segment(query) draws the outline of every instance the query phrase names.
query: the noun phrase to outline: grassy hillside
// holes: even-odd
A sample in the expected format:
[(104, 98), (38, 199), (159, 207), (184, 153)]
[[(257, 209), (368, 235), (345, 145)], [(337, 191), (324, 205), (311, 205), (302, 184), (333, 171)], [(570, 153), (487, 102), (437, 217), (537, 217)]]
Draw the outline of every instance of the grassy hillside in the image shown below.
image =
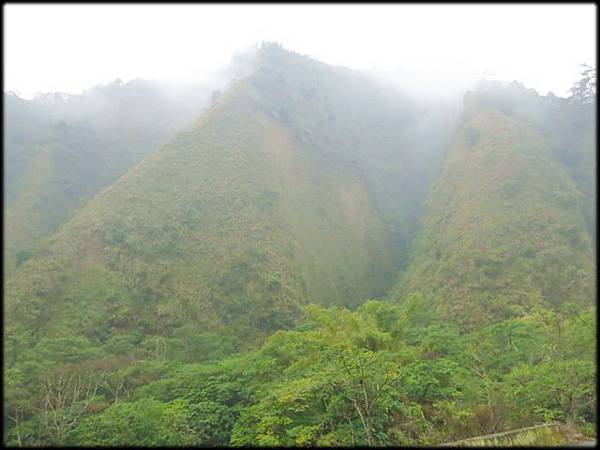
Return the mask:
[(152, 151), (180, 126), (190, 122), (206, 103), (207, 91), (187, 92), (189, 99), (179, 97), (162, 86), (139, 80), (124, 84), (117, 82), (95, 88), (81, 95), (52, 94), (42, 95), (30, 100), (24, 100), (13, 94), (4, 94), (5, 120), (5, 176), (4, 240), (5, 269), (10, 271), (21, 264), (42, 244), (41, 240), (55, 232), (62, 224), (103, 188), (115, 181), (130, 167)]
[[(586, 225), (594, 208), (586, 189), (590, 175), (584, 168), (588, 150), (551, 128), (568, 105), (513, 85), (485, 85), (467, 97), (460, 121), (438, 104), (417, 103), (357, 72), (320, 63), (268, 43), (236, 69), (246, 75), (218, 97), (193, 125), (132, 166), (114, 182), (98, 178), (70, 141), (106, 142), (97, 132), (110, 122), (110, 115), (100, 117), (88, 128), (57, 122), (42, 145), (13, 159), (11, 193), (21, 206), (45, 200), (73, 212), (56, 218), (57, 227), (20, 259), (17, 268), (5, 278), (4, 377), (4, 440), (12, 445), (191, 445), (280, 446), (433, 445), (556, 420), (579, 424), (587, 434), (595, 434), (595, 356), (594, 252)], [(77, 191), (93, 180), (98, 191), (87, 203), (56, 188), (64, 165), (83, 177)], [(54, 215), (40, 204), (13, 217), (35, 217), (44, 224)], [(395, 286), (392, 303), (366, 299), (384, 295)], [(13, 128), (23, 138), (39, 128)], [(136, 143), (135, 128), (123, 127), (122, 131)]]
[(585, 103), (571, 96), (569, 99), (550, 98), (545, 106), (546, 112), (546, 118), (543, 129), (552, 141), (552, 151), (556, 158), (569, 173), (577, 188), (582, 194), (582, 204), (587, 230), (592, 239), (594, 250), (596, 250), (597, 234), (596, 222), (597, 200), (596, 196), (597, 166), (596, 102), (595, 97)]
[(368, 297), (385, 294), (407, 254), (405, 250), (418, 222), (420, 206), (434, 169), (423, 171), (423, 158), (432, 158), (439, 147), (418, 145), (439, 124), (433, 119), (416, 129), (414, 105), (361, 75), (324, 65), (271, 45), (258, 52), (256, 72), (224, 93), (190, 130), (179, 134), (94, 198), (41, 247), (7, 281), (7, 316), (14, 320), (14, 333), (25, 333), (20, 342), (37, 342), (42, 337), (86, 336), (94, 347), (108, 349), (114, 337), (151, 349), (157, 339), (164, 341), (167, 357), (202, 360), (203, 356), (189, 344), (207, 332), (223, 333), (246, 347), (274, 330), (290, 326), (299, 315), (299, 306), (309, 301), (327, 305), (355, 305)]
[(432, 194), (424, 227), (414, 247), (414, 260), (400, 281), (397, 294), (401, 296), (414, 291), (422, 292), (445, 315), (472, 326), (493, 320), (523, 314), (538, 305), (564, 311), (572, 307), (592, 304), (595, 295), (593, 254), (591, 240), (586, 230), (584, 216), (584, 195), (578, 190), (567, 169), (553, 156), (553, 140), (544, 136), (538, 124), (517, 113), (514, 103), (506, 101), (507, 96), (498, 95), (505, 103), (499, 103), (485, 93), (476, 92), (466, 99), (464, 120), (457, 131), (442, 173)]

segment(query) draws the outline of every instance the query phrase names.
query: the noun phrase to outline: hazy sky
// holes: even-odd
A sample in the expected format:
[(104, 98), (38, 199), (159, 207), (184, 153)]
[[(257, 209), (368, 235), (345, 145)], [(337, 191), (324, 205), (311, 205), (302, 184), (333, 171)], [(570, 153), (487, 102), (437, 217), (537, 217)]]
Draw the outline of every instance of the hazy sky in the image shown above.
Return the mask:
[(25, 5), (4, 5), (4, 59), (5, 90), (17, 90), (25, 97), (48, 91), (79, 92), (96, 84), (118, 78), (127, 81), (137, 77), (184, 81), (205, 79), (230, 61), (232, 54), (262, 40), (274, 40), (293, 50), (329, 63), (373, 71), (395, 78), (401, 85), (438, 94), (451, 88), (464, 89), (490, 70), (493, 79), (518, 80), (544, 94), (550, 90), (564, 96), (578, 75), (580, 62), (595, 65), (595, 5), (385, 5), (135, 5)]

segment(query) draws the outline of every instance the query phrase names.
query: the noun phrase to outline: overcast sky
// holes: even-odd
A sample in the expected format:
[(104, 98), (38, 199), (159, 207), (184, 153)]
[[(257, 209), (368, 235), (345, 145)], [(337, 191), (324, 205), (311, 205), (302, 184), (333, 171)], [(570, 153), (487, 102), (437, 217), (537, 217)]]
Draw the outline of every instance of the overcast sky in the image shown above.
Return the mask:
[(566, 95), (583, 62), (595, 66), (595, 5), (385, 5), (92, 5), (10, 5), (4, 5), (4, 69), (5, 90), (17, 90), (26, 98), (37, 92), (57, 91), (77, 93), (96, 84), (120, 78), (126, 81), (137, 77), (190, 82), (208, 78), (228, 63), (234, 51), (245, 49), (262, 40), (278, 41), (288, 48), (331, 64), (372, 71), (394, 78), (407, 88), (439, 94), (452, 88), (464, 89), (479, 79), (487, 71), (488, 77), (510, 81), (516, 79), (544, 94), (550, 90), (559, 95)]

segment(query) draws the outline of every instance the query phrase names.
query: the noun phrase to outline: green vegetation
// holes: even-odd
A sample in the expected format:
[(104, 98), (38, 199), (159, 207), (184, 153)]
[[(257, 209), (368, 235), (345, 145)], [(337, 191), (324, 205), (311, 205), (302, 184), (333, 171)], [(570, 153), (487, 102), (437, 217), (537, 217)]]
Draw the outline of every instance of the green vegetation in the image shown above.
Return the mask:
[(579, 190), (564, 166), (554, 158), (551, 139), (543, 137), (542, 132), (526, 115), (519, 117), (501, 111), (517, 111), (524, 108), (522, 104), (506, 100), (514, 86), (505, 88), (492, 86), (470, 94), (467, 99), (462, 125), (458, 129), (443, 170), (434, 189), (422, 230), (413, 248), (414, 259), (399, 283), (396, 295), (400, 297), (414, 291), (422, 292), (446, 317), (458, 320), (466, 327), (477, 327), (490, 321), (525, 315), (536, 306), (550, 307), (564, 313), (571, 309), (584, 308), (592, 303), (595, 293), (594, 277), (595, 267), (591, 239), (586, 230), (585, 207), (587, 196)]
[[(143, 340), (165, 338), (166, 352), (181, 353), (196, 337), (189, 325), (233, 337), (235, 347), (252, 345), (275, 330), (291, 326), (299, 316), (299, 306), (311, 300), (322, 304), (355, 305), (367, 297), (381, 295), (391, 286), (407, 254), (405, 250), (417, 224), (418, 208), (427, 186), (422, 180), (409, 190), (400, 186), (416, 178), (416, 137), (410, 123), (398, 128), (392, 119), (413, 110), (404, 97), (393, 98), (370, 80), (285, 51), (266, 48), (259, 55), (259, 71), (222, 94), (190, 130), (178, 134), (94, 198), (37, 250), (35, 257), (19, 258), (20, 267), (7, 282), (7, 310), (16, 319), (14, 332), (32, 334), (34, 341), (43, 336), (83, 335), (102, 347), (112, 335), (139, 333), (144, 339), (135, 345), (150, 345)], [(306, 87), (301, 83), (311, 83), (324, 89), (310, 105), (297, 99)], [(275, 63), (287, 89), (264, 80), (274, 72), (261, 69)], [(285, 127), (275, 115), (276, 104), (287, 107), (293, 127)], [(367, 149), (372, 156), (368, 164), (351, 163), (364, 160)], [(390, 146), (407, 147), (390, 157)], [(378, 108), (377, 100), (393, 104), (387, 109)], [(383, 137), (369, 144), (368, 133)], [(333, 125), (329, 122), (330, 113), (340, 116)]]
[[(169, 109), (143, 120), (118, 101), (108, 110), (130, 117), (98, 115), (86, 102), (129, 93), (139, 109), (161, 104), (156, 98), (145, 103), (144, 86), (113, 84), (75, 100), (42, 97), (31, 103), (5, 95), (11, 119), (7, 146), (6, 249), (13, 264), (5, 278), (4, 377), (4, 442), (16, 446), (76, 445), (95, 446), (378, 446), (435, 445), (556, 421), (594, 437), (596, 414), (596, 371), (595, 236), (591, 231), (596, 205), (589, 171), (596, 125), (588, 119), (595, 107), (586, 82), (577, 84), (571, 99), (541, 97), (517, 84), (484, 84), (466, 96), (463, 114), (458, 121), (440, 105), (418, 104), (361, 74), (320, 63), (267, 43), (254, 56), (237, 61), (246, 76), (223, 92), (214, 90), (209, 107), (189, 129), (174, 134)], [(500, 437), (491, 444), (557, 443), (563, 438), (550, 430)]]
[[(463, 334), (458, 327), (433, 313), (421, 296), (413, 295), (401, 306), (370, 300), (355, 311), (335, 308), (306, 307), (304, 323), (294, 330), (276, 332), (256, 351), (200, 364), (187, 364), (174, 361), (156, 361), (156, 356), (138, 347), (126, 357), (101, 359), (92, 366), (76, 362), (99, 350), (80, 340), (47, 341), (39, 344), (26, 365), (11, 369), (7, 403), (8, 416), (21, 422), (10, 427), (8, 437), (14, 443), (18, 433), (23, 444), (49, 443), (79, 445), (125, 445), (133, 442), (146, 445), (419, 445), (436, 444), (554, 420), (592, 422), (595, 417), (595, 312), (591, 309), (574, 318), (561, 318), (541, 309), (525, 317), (498, 322), (473, 333)], [(28, 398), (23, 392), (36, 378), (41, 380), (37, 394)], [(49, 372), (42, 367), (52, 361), (69, 361)], [(78, 396), (71, 392), (80, 385)]]
[(19, 266), (43, 245), (43, 240), (54, 233), (95, 195), (118, 179), (127, 170), (152, 151), (177, 129), (189, 123), (206, 103), (205, 93), (174, 93), (159, 84), (137, 80), (124, 84), (118, 81), (97, 87), (81, 95), (51, 94), (38, 96), (32, 100), (24, 100), (11, 93), (4, 94), (5, 120), (5, 210), (5, 269), (10, 271)]

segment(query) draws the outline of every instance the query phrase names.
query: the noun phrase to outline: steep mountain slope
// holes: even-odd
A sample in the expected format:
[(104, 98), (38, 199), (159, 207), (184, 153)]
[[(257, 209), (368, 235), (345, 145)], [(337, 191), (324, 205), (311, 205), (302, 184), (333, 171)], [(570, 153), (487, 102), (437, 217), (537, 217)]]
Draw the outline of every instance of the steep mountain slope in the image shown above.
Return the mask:
[(166, 339), (169, 354), (183, 354), (200, 334), (213, 330), (237, 337), (247, 346), (271, 331), (291, 325), (299, 314), (298, 306), (309, 301), (325, 304), (356, 304), (368, 296), (381, 295), (390, 287), (406, 256), (405, 249), (418, 224), (420, 207), (434, 173), (436, 159), (450, 122), (420, 116), (412, 103), (363, 76), (341, 68), (333, 68), (271, 45), (258, 52), (256, 73), (238, 83), (221, 96), (190, 130), (179, 134), (98, 195), (54, 235), (40, 254), (27, 261), (7, 282), (7, 312), (16, 333), (27, 333), (35, 343), (42, 336), (57, 337), (83, 334), (97, 347), (109, 348), (109, 339), (119, 336), (142, 348), (152, 348), (157, 338)]
[(582, 204), (587, 230), (592, 238), (594, 252), (596, 250), (597, 234), (596, 221), (597, 201), (596, 197), (597, 167), (596, 101), (594, 96), (588, 99), (580, 99), (573, 96), (567, 99), (551, 97), (545, 106), (545, 112), (544, 131), (549, 135), (553, 143), (552, 150), (557, 159), (567, 170), (582, 195)]
[(522, 84), (515, 81), (510, 83), (484, 82), (477, 89), (478, 95), (470, 101), (477, 103), (480, 107), (496, 109), (518, 120), (525, 121), (536, 128), (549, 142), (551, 155), (567, 171), (582, 196), (582, 205), (588, 231), (595, 243), (596, 192), (595, 188), (596, 176), (596, 106), (594, 80), (589, 73), (583, 72), (581, 79), (574, 84), (571, 96), (566, 98), (558, 97), (550, 93), (543, 97), (532, 89), (526, 89)]
[[(58, 221), (62, 224), (5, 278), (4, 371), (4, 441), (12, 445), (294, 445), (431, 445), (552, 420), (583, 420), (588, 430), (596, 419), (594, 257), (588, 225), (595, 214), (595, 197), (590, 194), (591, 137), (596, 135), (589, 104), (541, 96), (518, 85), (485, 84), (468, 96), (457, 127), (450, 107), (415, 102), (356, 72), (323, 64), (267, 44), (243, 61), (243, 78), (219, 96), (188, 130), (178, 133), (115, 180), (95, 184), (98, 193)], [(31, 118), (10, 129), (17, 136), (54, 135), (51, 147), (26, 147), (12, 155), (10, 190), (22, 200), (24, 190), (50, 192), (64, 165), (92, 179), (95, 172), (83, 160), (52, 162), (67, 143), (89, 139), (96, 158), (107, 150), (92, 143), (105, 142), (97, 130), (115, 129), (109, 116), (91, 117), (95, 126), (74, 125), (66, 108), (37, 109), (26, 103), (20, 112)], [(128, 134), (132, 147), (147, 125), (137, 128), (125, 122), (118, 133)], [(391, 296), (402, 304), (366, 299), (386, 293), (410, 262)], [(27, 178), (28, 166), (46, 177)], [(77, 197), (69, 197), (64, 205), (71, 208)], [(52, 198), (66, 198), (60, 189)]]
[(185, 93), (190, 98), (186, 101), (183, 93), (174, 93), (157, 83), (135, 80), (124, 85), (118, 82), (95, 88), (81, 95), (51, 94), (41, 95), (31, 100), (24, 100), (13, 94), (4, 94), (5, 120), (5, 250), (5, 268), (11, 270), (30, 257), (42, 239), (56, 231), (61, 224), (103, 188), (113, 182), (130, 167), (155, 148), (182, 125), (190, 123), (207, 102), (208, 90), (198, 90)]
[(535, 103), (528, 102), (525, 94), (517, 101), (510, 100), (516, 86), (492, 86), (483, 87), (467, 96), (464, 117), (457, 131), (442, 173), (432, 194), (424, 227), (414, 247), (414, 260), (400, 282), (396, 297), (415, 291), (421, 292), (446, 317), (456, 319), (468, 326), (523, 314), (535, 306), (549, 307), (560, 311), (592, 304), (595, 295), (594, 278), (594, 261), (591, 240), (586, 230), (584, 207), (585, 195), (580, 192), (566, 167), (555, 156), (556, 143), (538, 120), (543, 118), (536, 109), (540, 99), (534, 97)]

